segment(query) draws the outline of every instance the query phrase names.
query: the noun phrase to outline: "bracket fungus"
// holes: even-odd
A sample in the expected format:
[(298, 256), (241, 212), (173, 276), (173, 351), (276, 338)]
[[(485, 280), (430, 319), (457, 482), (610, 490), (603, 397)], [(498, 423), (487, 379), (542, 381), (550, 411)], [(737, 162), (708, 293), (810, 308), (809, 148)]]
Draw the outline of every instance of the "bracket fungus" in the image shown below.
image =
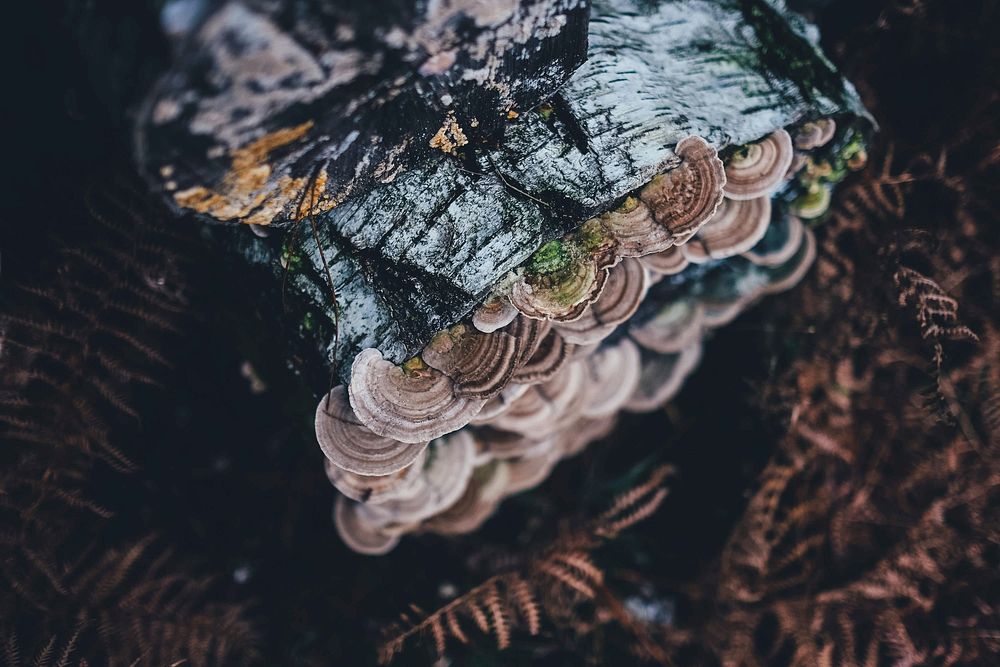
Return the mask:
[(643, 353), (640, 377), (634, 392), (624, 406), (625, 411), (636, 412), (648, 412), (662, 407), (679, 391), (685, 378), (693, 371), (701, 357), (702, 346), (699, 341), (675, 354), (662, 354)]
[[(374, 0), (375, 11), (336, 6), (323, 21), (292, 20), (270, 4), (222, 0), (206, 5), (204, 20), (169, 39), (181, 49), (142, 103), (134, 126), (140, 167), (172, 206), (215, 220), (283, 226), (293, 233), (257, 235), (217, 225), (209, 232), (237, 249), (253, 267), (268, 267), (298, 320), (296, 356), (317, 395), (329, 387), (312, 379), (333, 366), (343, 382), (316, 409), (316, 430), (331, 482), (341, 491), (334, 519), (348, 546), (364, 553), (385, 553), (408, 532), (473, 530), (491, 513), (504, 495), (540, 482), (555, 463), (608, 433), (620, 410), (655, 410), (674, 395), (699, 359), (703, 338), (763, 296), (798, 282), (815, 255), (815, 243), (800, 221), (822, 217), (837, 179), (864, 160), (864, 137), (873, 125), (856, 94), (823, 57), (814, 31), (779, 1), (513, 0), (489, 11), (483, 3), (402, 3)], [(775, 23), (765, 31), (747, 8), (766, 5)], [(797, 54), (795, 66), (783, 65), (784, 41)], [(547, 100), (561, 111), (549, 115), (538, 109)]]
[(563, 457), (572, 457), (584, 450), (587, 446), (610, 435), (618, 422), (618, 413), (604, 417), (592, 418), (584, 417), (576, 421), (573, 429), (566, 430), (561, 433), (559, 446)]
[(349, 388), (350, 403), (359, 419), (375, 433), (405, 442), (425, 442), (456, 430), (467, 424), (483, 406), (485, 400), (463, 398), (455, 395), (453, 381), (441, 372), (418, 361), (400, 367), (384, 359), (379, 351), (371, 348), (362, 351), (354, 360)]
[(551, 472), (553, 467), (558, 463), (561, 452), (558, 448), (550, 448), (538, 454), (523, 456), (508, 462), (507, 466), (508, 472), (508, 477), (505, 491), (505, 495), (510, 495), (528, 490), (535, 487), (543, 482)]
[(765, 234), (770, 223), (772, 211), (771, 200), (767, 197), (759, 197), (754, 199), (738, 200), (726, 198), (716, 215), (700, 229), (693, 239), (682, 247), (685, 256), (690, 262), (699, 263), (731, 257), (750, 250)]
[(763, 140), (740, 147), (729, 159), (726, 165), (726, 176), (725, 195), (732, 199), (754, 199), (770, 195), (783, 181), (792, 161), (794, 152), (790, 135), (785, 129), (778, 129)]
[(569, 321), (579, 318), (588, 304), (597, 298), (603, 289), (608, 276), (606, 269), (611, 263), (604, 256), (594, 257), (571, 242), (556, 240), (543, 245), (533, 257), (529, 266), (511, 287), (510, 301), (520, 313), (531, 319)]
[(623, 338), (613, 345), (604, 346), (584, 361), (586, 376), (586, 396), (581, 409), (582, 416), (593, 418), (613, 415), (622, 407), (632, 394), (639, 382), (641, 371), (640, 349), (629, 338)]
[(836, 132), (837, 126), (835, 120), (831, 118), (822, 118), (815, 121), (805, 123), (796, 130), (794, 142), (795, 148), (804, 151), (812, 150), (826, 145), (832, 140)]
[(673, 275), (681, 273), (689, 265), (689, 260), (683, 251), (678, 247), (672, 247), (665, 250), (652, 254), (641, 257), (640, 261), (644, 267), (657, 276)]
[(555, 328), (563, 338), (572, 343), (587, 344), (599, 341), (611, 333), (617, 325), (625, 321), (634, 314), (645, 297), (648, 286), (648, 278), (644, 267), (638, 260), (631, 258), (623, 258), (621, 262), (609, 270), (608, 279), (600, 296), (584, 310), (580, 317), (576, 321), (554, 324)]
[(696, 299), (682, 298), (667, 304), (651, 318), (644, 322), (632, 325), (629, 329), (629, 336), (645, 349), (660, 353), (678, 353), (699, 340), (706, 325), (703, 305)]
[(550, 436), (539, 439), (512, 432), (487, 427), (477, 430), (477, 439), (483, 444), (483, 449), (491, 459), (506, 459), (537, 455), (543, 451), (551, 451), (557, 448), (554, 442), (557, 436)]
[(518, 314), (518, 310), (510, 302), (507, 298), (501, 295), (497, 295), (486, 300), (473, 314), (472, 322), (476, 329), (484, 333), (492, 333), (510, 324)]
[(800, 219), (791, 215), (785, 215), (770, 225), (764, 237), (751, 249), (741, 255), (758, 266), (778, 266), (789, 260), (798, 250), (801, 244), (805, 229)]
[(563, 336), (554, 329), (550, 329), (547, 335), (541, 339), (533, 354), (512, 374), (511, 380), (517, 384), (528, 385), (538, 384), (549, 380), (561, 370), (571, 358), (575, 346), (565, 340)]
[(316, 437), (324, 454), (333, 464), (346, 471), (369, 476), (388, 475), (401, 470), (413, 463), (426, 447), (429, 440), (418, 440), (414, 442), (405, 442), (379, 435), (372, 431), (356, 417), (348, 401), (347, 393), (343, 386), (338, 386), (320, 401), (316, 409), (315, 422)]
[(366, 555), (383, 555), (395, 548), (399, 542), (400, 536), (384, 532), (369, 522), (365, 521), (359, 509), (361, 505), (353, 504), (344, 496), (339, 496), (336, 501), (334, 507), (334, 524), (339, 535), (346, 545), (355, 552)]
[(473, 328), (460, 324), (448, 330), (439, 332), (423, 350), (421, 357), (427, 365), (440, 371), (452, 379), (454, 395), (463, 398), (486, 399), (498, 394), (507, 384), (515, 373), (518, 350), (517, 340), (504, 332), (483, 333)]
[[(639, 197), (649, 208), (656, 224), (669, 231), (676, 243), (683, 243), (715, 214), (723, 198), (723, 190), (727, 182), (726, 172), (715, 148), (700, 137), (690, 135), (675, 146), (674, 152), (682, 161), (678, 167), (656, 176), (640, 191)], [(656, 252), (664, 247), (650, 251)]]
[(531, 385), (511, 383), (496, 396), (487, 401), (478, 414), (471, 420), (470, 424), (487, 424), (491, 422), (499, 415), (508, 409), (518, 399), (529, 390)]
[(347, 497), (358, 502), (377, 504), (409, 495), (420, 485), (427, 449), (425, 448), (412, 464), (395, 473), (384, 475), (363, 475), (347, 471), (328, 459), (325, 463), (327, 477), (331, 484)]

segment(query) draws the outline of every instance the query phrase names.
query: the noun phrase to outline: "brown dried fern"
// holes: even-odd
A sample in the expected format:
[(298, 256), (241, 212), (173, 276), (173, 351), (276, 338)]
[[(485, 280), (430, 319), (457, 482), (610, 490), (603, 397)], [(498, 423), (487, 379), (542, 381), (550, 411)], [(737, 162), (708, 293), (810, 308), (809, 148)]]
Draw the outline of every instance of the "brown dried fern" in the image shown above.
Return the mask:
[(448, 639), (454, 639), (464, 644), (470, 641), (461, 621), (468, 618), (483, 634), (493, 636), (499, 650), (509, 648), (514, 628), (525, 628), (531, 636), (539, 634), (547, 600), (596, 601), (607, 595), (603, 572), (593, 561), (591, 552), (606, 541), (614, 539), (623, 530), (650, 516), (667, 496), (662, 484), (671, 471), (665, 466), (654, 471), (647, 480), (617, 497), (609, 509), (587, 524), (562, 536), (541, 551), (527, 558), (520, 566), (498, 574), (416, 622), (403, 615), (402, 622), (387, 627), (377, 651), (379, 663), (388, 664), (412, 638), (430, 637), (438, 656), (444, 656)]
[(125, 471), (134, 468), (129, 456), (112, 439), (113, 430), (140, 420), (132, 398), (138, 387), (155, 384), (154, 372), (170, 366), (161, 349), (163, 342), (178, 332), (187, 304), (183, 268), (192, 241), (170, 227), (179, 224), (152, 205), (130, 178), (124, 178), (92, 191), (87, 198), (88, 216), (69, 231), (67, 237), (50, 240), (56, 248), (31, 278), (7, 282), (0, 294), (0, 414), (0, 435), (7, 443), (55, 448), (69, 447)]

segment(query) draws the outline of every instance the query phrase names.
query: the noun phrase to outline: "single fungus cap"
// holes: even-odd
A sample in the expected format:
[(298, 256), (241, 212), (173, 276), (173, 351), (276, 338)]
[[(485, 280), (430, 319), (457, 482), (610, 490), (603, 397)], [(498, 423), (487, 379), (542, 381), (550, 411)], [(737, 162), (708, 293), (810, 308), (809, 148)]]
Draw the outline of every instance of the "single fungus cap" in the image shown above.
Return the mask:
[(746, 200), (770, 195), (780, 185), (789, 169), (794, 155), (791, 138), (787, 131), (779, 129), (761, 141), (744, 146), (731, 156), (726, 166), (726, 179), (725, 193), (728, 198)]
[(673, 152), (682, 160), (678, 167), (655, 177), (640, 191), (639, 198), (648, 206), (656, 222), (671, 233), (679, 244), (684, 242), (714, 215), (722, 199), (722, 192), (726, 182), (726, 174), (715, 148), (699, 137), (691, 136), (678, 143)]
[(831, 141), (836, 132), (836, 122), (831, 118), (824, 118), (816, 121), (808, 122), (802, 125), (795, 133), (794, 146), (801, 150), (811, 150), (825, 145)]
[(444, 373), (452, 379), (454, 395), (464, 398), (485, 399), (497, 395), (508, 382), (515, 371), (518, 352), (517, 340), (506, 333), (498, 332), (486, 334), (465, 325), (458, 325), (436, 335), (423, 351), (421, 357), (427, 365)]
[(422, 443), (462, 428), (476, 415), (485, 402), (481, 399), (472, 399), (455, 396), (453, 381), (440, 371), (421, 364), (405, 369), (384, 359), (379, 351), (373, 348), (367, 348), (358, 354), (352, 367), (349, 391), (350, 402), (358, 418), (375, 433), (404, 442)]
[(405, 442), (377, 434), (371, 430), (356, 417), (349, 403), (345, 388), (341, 385), (334, 388), (329, 395), (320, 400), (316, 410), (315, 419), (316, 437), (323, 452), (327, 459), (343, 470), (362, 475), (389, 475), (403, 469), (412, 464), (426, 447), (429, 441)]
[(700, 340), (705, 327), (704, 310), (700, 302), (692, 297), (677, 300), (664, 306), (655, 316), (644, 322), (632, 325), (629, 330), (630, 337), (645, 349), (662, 354), (677, 353)]
[(512, 381), (519, 384), (529, 385), (541, 383), (549, 380), (571, 360), (574, 346), (566, 341), (554, 328), (541, 340), (534, 354), (513, 373)]
[(749, 250), (761, 240), (766, 232), (770, 223), (772, 209), (770, 197), (760, 197), (755, 199), (745, 200), (725, 199), (717, 214), (703, 226), (691, 241), (683, 246), (683, 251), (688, 260), (695, 263), (702, 263), (712, 260), (728, 258)]
[(585, 370), (586, 390), (586, 398), (580, 411), (583, 416), (592, 418), (613, 415), (620, 409), (633, 393), (640, 379), (641, 367), (640, 350), (629, 338), (624, 338), (613, 345), (605, 345), (588, 358), (582, 362)]
[(657, 275), (674, 275), (683, 271), (689, 264), (689, 260), (680, 247), (672, 247), (654, 254), (644, 256), (639, 260), (647, 270)]
[(669, 354), (663, 355), (652, 353), (643, 354), (641, 377), (634, 393), (626, 403), (624, 409), (631, 412), (648, 412), (661, 408), (678, 392), (684, 381), (697, 365), (701, 355), (701, 346), (700, 342), (690, 346), (678, 354)]
[(358, 553), (368, 555), (384, 555), (393, 549), (399, 542), (399, 536), (386, 533), (366, 521), (359, 510), (362, 506), (352, 502), (344, 496), (338, 496), (334, 509), (334, 523), (339, 536), (350, 549)]
[(481, 305), (473, 314), (472, 321), (475, 328), (484, 333), (491, 333), (508, 325), (517, 315), (517, 311), (506, 296), (498, 295), (490, 298)]

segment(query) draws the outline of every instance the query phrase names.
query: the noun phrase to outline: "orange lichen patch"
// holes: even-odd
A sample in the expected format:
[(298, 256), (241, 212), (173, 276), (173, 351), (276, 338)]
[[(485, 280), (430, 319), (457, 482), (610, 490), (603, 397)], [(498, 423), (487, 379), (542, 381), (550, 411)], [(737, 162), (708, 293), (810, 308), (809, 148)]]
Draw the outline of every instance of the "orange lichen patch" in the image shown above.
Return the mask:
[(458, 123), (453, 112), (449, 112), (442, 126), (430, 140), (429, 145), (433, 148), (439, 149), (448, 154), (455, 154), (456, 149), (467, 144), (468, 140), (464, 132)]
[(514, 120), (519, 117), (520, 114), (516, 111), (512, 109), (511, 109), (507, 111), (507, 119), (510, 120)]
[[(221, 221), (237, 220), (249, 224), (268, 225), (291, 202), (298, 200), (307, 184), (306, 177), (292, 178), (284, 174), (275, 182), (271, 182), (272, 167), (268, 162), (271, 153), (302, 138), (313, 126), (312, 120), (294, 127), (281, 129), (262, 137), (231, 153), (231, 166), (216, 189), (203, 186), (194, 186), (175, 193), (174, 200), (181, 207), (212, 216)], [(312, 213), (317, 212), (318, 202), (312, 202)], [(322, 172), (321, 177), (325, 185), (326, 174)], [(311, 204), (306, 203), (307, 210)]]

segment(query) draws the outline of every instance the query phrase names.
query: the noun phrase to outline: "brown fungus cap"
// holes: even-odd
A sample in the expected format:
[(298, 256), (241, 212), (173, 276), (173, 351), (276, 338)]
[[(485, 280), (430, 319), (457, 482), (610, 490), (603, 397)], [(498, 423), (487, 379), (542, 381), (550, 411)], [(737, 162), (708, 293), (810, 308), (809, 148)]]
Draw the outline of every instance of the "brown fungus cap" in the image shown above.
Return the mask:
[(692, 240), (683, 246), (683, 251), (688, 260), (695, 263), (702, 263), (715, 259), (725, 259), (749, 250), (758, 243), (767, 231), (771, 218), (772, 207), (770, 197), (760, 197), (755, 199), (745, 200), (725, 199), (716, 215), (702, 227)]
[(608, 275), (606, 268), (599, 263), (588, 258), (575, 260), (567, 268), (551, 274), (538, 275), (528, 274), (521, 276), (511, 287), (510, 301), (518, 311), (529, 318), (543, 320), (571, 321), (580, 317), (587, 305), (598, 297), (603, 289)]
[(475, 328), (484, 333), (491, 333), (508, 325), (519, 313), (506, 296), (496, 295), (486, 300), (474, 313), (472, 317), (472, 322)]
[(811, 230), (805, 229), (800, 246), (795, 254), (773, 275), (770, 280), (761, 290), (761, 295), (770, 295), (779, 293), (790, 289), (799, 283), (808, 272), (816, 258), (816, 242), (814, 234)]
[(591, 418), (603, 417), (615, 414), (625, 403), (633, 393), (640, 379), (641, 367), (640, 350), (631, 340), (624, 338), (615, 344), (602, 346), (597, 352), (582, 362), (586, 376), (586, 398), (581, 409), (581, 415)]
[(500, 429), (527, 436), (538, 432), (538, 430), (544, 428), (555, 419), (555, 413), (553, 405), (538, 390), (538, 386), (532, 386), (505, 410), (497, 415), (491, 420), (490, 425)]
[(783, 242), (771, 248), (765, 248), (756, 247), (743, 253), (742, 256), (756, 265), (768, 267), (775, 267), (785, 263), (795, 255), (802, 243), (805, 230), (804, 226), (800, 219), (791, 215), (787, 215), (778, 222), (785, 230)]
[(351, 550), (364, 555), (384, 555), (393, 549), (399, 542), (399, 536), (386, 533), (375, 526), (366, 521), (362, 515), (362, 506), (352, 502), (344, 496), (338, 496), (335, 503), (334, 512), (334, 523), (337, 531), (343, 541)]
[(421, 475), (421, 483), (416, 492), (376, 505), (366, 505), (365, 518), (371, 523), (381, 528), (386, 532), (405, 532), (418, 523), (442, 511), (454, 503), (464, 492), (473, 474), (477, 445), (471, 433), (464, 430), (434, 441), (431, 445), (428, 461)]
[(764, 196), (768, 196), (780, 185), (789, 169), (794, 153), (790, 136), (786, 130), (779, 129), (761, 141), (744, 146), (731, 156), (725, 168), (726, 178), (725, 195), (731, 199), (753, 199)]
[(412, 464), (426, 447), (429, 440), (418, 440), (414, 442), (405, 442), (374, 433), (356, 417), (351, 407), (344, 387), (340, 385), (334, 388), (329, 395), (320, 400), (315, 413), (315, 429), (318, 442), (326, 458), (343, 470), (362, 475), (388, 475), (401, 470)]
[(536, 455), (540, 452), (550, 450), (554, 445), (555, 437), (551, 436), (541, 439), (537, 439), (521, 434), (497, 429), (490, 427), (483, 427), (476, 430), (477, 440), (481, 442), (486, 452), (496, 459), (507, 459), (522, 456)]
[(705, 326), (704, 309), (698, 300), (691, 298), (677, 300), (663, 307), (654, 317), (643, 323), (632, 325), (629, 330), (630, 337), (645, 349), (662, 354), (677, 353), (700, 340)]
[(669, 247), (675, 243), (676, 237), (670, 230), (657, 223), (649, 207), (641, 200), (630, 195), (617, 209), (604, 214), (600, 218), (600, 222), (616, 240), (618, 245), (617, 250), (618, 254), (624, 257), (636, 257), (648, 255)]
[(497, 416), (490, 424), (497, 428), (515, 432), (534, 438), (543, 438), (559, 430), (564, 416), (578, 414), (580, 404), (585, 395), (583, 391), (584, 383), (583, 369), (579, 363), (570, 363), (546, 383), (534, 386), (511, 405), (509, 409)]
[[(714, 215), (721, 202), (726, 179), (723, 165), (715, 149), (700, 137), (691, 136), (678, 143), (673, 152), (683, 160), (678, 167), (655, 177), (641, 189), (639, 197), (649, 208), (657, 224), (669, 231), (678, 243), (683, 243), (695, 233), (697, 229)], [(666, 248), (661, 246), (652, 253)]]
[(448, 330), (440, 332), (434, 337), (421, 354), (422, 359), (427, 365), (444, 373), (452, 379), (454, 395), (465, 398), (486, 399), (499, 393), (509, 381), (515, 370), (518, 352), (517, 340), (502, 331), (486, 334), (467, 326), (460, 324)]
[(426, 458), (427, 449), (424, 449), (414, 462), (402, 470), (392, 474), (376, 476), (362, 475), (344, 470), (328, 459), (325, 462), (325, 470), (330, 483), (347, 497), (359, 502), (378, 504), (412, 493), (420, 483), (420, 478)]
[(475, 471), (473, 478), (463, 494), (455, 503), (440, 513), (428, 519), (422, 526), (426, 530), (442, 534), (463, 534), (475, 531), (494, 513), (506, 489), (509, 478), (508, 464), (503, 461), (493, 461)]
[(609, 278), (601, 295), (584, 312), (578, 320), (566, 323), (558, 323), (554, 326), (566, 340), (574, 343), (587, 344), (597, 342), (609, 335), (617, 325), (625, 321), (635, 313), (645, 296), (649, 285), (646, 272), (639, 260), (625, 257), (618, 265), (609, 270)]
[(581, 417), (574, 425), (573, 429), (565, 429), (559, 435), (559, 445), (563, 457), (569, 457), (578, 454), (592, 442), (603, 439), (612, 433), (617, 423), (618, 413), (603, 417), (593, 418)]
[(508, 479), (504, 495), (511, 495), (531, 489), (542, 483), (549, 475), (560, 459), (561, 450), (553, 444), (550, 448), (530, 456), (523, 456), (508, 462)]
[(689, 261), (680, 247), (671, 247), (663, 251), (642, 257), (640, 261), (647, 270), (656, 275), (674, 275), (680, 273), (689, 265)]
[(529, 390), (530, 385), (515, 384), (511, 383), (496, 396), (488, 400), (479, 413), (469, 423), (477, 425), (490, 423), (493, 419), (507, 410), (518, 399)]
[(517, 340), (518, 350), (517, 364), (522, 365), (532, 357), (538, 349), (542, 341), (551, 329), (551, 321), (533, 319), (519, 314), (503, 331)]
[(836, 122), (831, 118), (824, 118), (814, 121), (805, 123), (795, 131), (795, 148), (802, 150), (810, 150), (824, 146), (832, 140), (836, 132)]
[(567, 342), (556, 330), (552, 329), (540, 342), (532, 356), (513, 372), (512, 382), (519, 384), (528, 385), (538, 384), (549, 380), (569, 362), (573, 355), (574, 345)]
[(659, 355), (655, 354), (643, 354), (641, 377), (634, 393), (623, 408), (631, 412), (649, 412), (660, 408), (676, 395), (686, 378), (696, 367), (701, 355), (701, 346), (700, 342), (690, 346), (678, 354)]
[(738, 297), (731, 299), (721, 299), (706, 295), (701, 300), (705, 313), (705, 323), (711, 327), (719, 327), (729, 323), (750, 306), (764, 296), (781, 292), (790, 289), (799, 283), (806, 274), (815, 258), (815, 238), (810, 230), (804, 230), (800, 245), (792, 257), (782, 264), (771, 268), (766, 280), (753, 289), (740, 293)]
[(379, 351), (373, 348), (367, 348), (358, 354), (354, 361), (349, 389), (350, 402), (358, 418), (373, 431), (381, 435), (405, 442), (425, 442), (462, 428), (478, 413), (485, 401), (481, 399), (469, 399), (455, 396), (452, 380), (442, 373), (418, 361), (400, 367), (384, 359)]

